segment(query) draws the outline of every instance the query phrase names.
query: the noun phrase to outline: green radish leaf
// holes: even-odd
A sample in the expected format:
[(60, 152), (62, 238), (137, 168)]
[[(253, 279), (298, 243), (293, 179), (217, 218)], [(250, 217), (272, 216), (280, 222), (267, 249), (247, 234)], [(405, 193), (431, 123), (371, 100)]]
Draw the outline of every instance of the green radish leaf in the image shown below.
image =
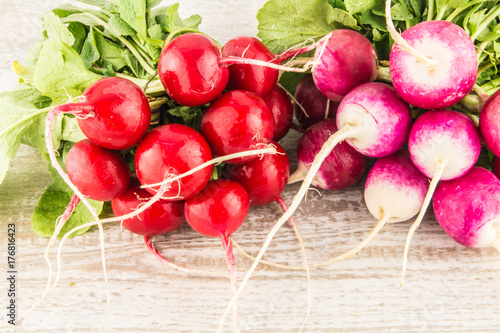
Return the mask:
[(116, 36), (126, 36), (135, 35), (136, 31), (126, 22), (117, 14), (112, 14), (108, 22), (109, 28), (108, 28), (110, 33)]
[(345, 0), (346, 9), (350, 14), (354, 14), (361, 13), (368, 11), (374, 7), (377, 2), (377, 0)]
[(34, 75), (34, 85), (40, 92), (50, 97), (65, 98), (68, 94), (72, 97), (79, 96), (87, 86), (102, 77), (87, 70), (84, 61), (76, 51), (66, 44), (61, 42), (48, 41), (43, 47), (40, 53)]
[(346, 10), (346, 4), (341, 0), (328, 0), (328, 3), (334, 8), (343, 9), (341, 10)]
[[(9, 162), (15, 155), (21, 143), (27, 144), (41, 151), (45, 148), (44, 133), (44, 126), (46, 116), (50, 109), (49, 107), (37, 108), (48, 104), (47, 97), (42, 96), (40, 92), (30, 86), (25, 84), (20, 84), (16, 90), (0, 94), (0, 113), (2, 117), (0, 124), (0, 184), (3, 179), (9, 167)], [(55, 137), (57, 138), (60, 131), (60, 124), (56, 123), (54, 126)], [(59, 141), (56, 138), (54, 144), (57, 146)], [(41, 124), (43, 124), (43, 130), (40, 132)]]
[(193, 29), (198, 29), (199, 25), (201, 24), (202, 20), (201, 16), (195, 14), (183, 20), (182, 21), (182, 25), (186, 27), (195, 28)]
[(80, 55), (83, 60), (85, 64), (86, 68), (91, 68), (93, 63), (97, 61), (100, 57), (100, 54), (98, 49), (97, 46), (95, 38), (94, 29), (95, 28), (91, 27), (88, 34), (81, 51)]
[(44, 29), (46, 30), (49, 40), (57, 41), (65, 43), (69, 45), (74, 45), (75, 39), (73, 35), (63, 23), (59, 17), (52, 12), (46, 12), (42, 17)]
[(119, 71), (125, 67), (127, 63), (123, 56), (123, 50), (125, 50), (123, 47), (119, 46), (103, 36), (97, 29), (95, 35), (96, 45), (99, 51), (101, 57), (99, 61), (102, 63), (106, 62), (112, 65), (113, 72)]
[(183, 22), (178, 13), (179, 3), (175, 3), (167, 8), (166, 13), (166, 14), (168, 25), (167, 29), (169, 33), (179, 27), (183, 27)]
[(82, 49), (84, 43), (87, 36), (87, 32), (84, 25), (78, 22), (70, 22), (68, 25), (68, 29), (72, 34), (75, 39), (75, 41), (71, 46), (76, 52), (80, 53)]
[(109, 5), (109, 1), (105, 0), (76, 0), (78, 1), (87, 4), (97, 6), (103, 8), (107, 8)]
[(121, 17), (130, 27), (134, 28), (140, 38), (144, 38), (147, 37), (146, 10), (147, 12), (146, 4), (146, 0), (118, 0), (118, 11)]
[(270, 0), (260, 9), (257, 15), (259, 32), (258, 35), (261, 39), (269, 48), (273, 53), (278, 53), (311, 39), (315, 39), (324, 36), (332, 30), (340, 28), (347, 28), (359, 30), (356, 20), (347, 12), (337, 8), (333, 8), (329, 3), (323, 0), (306, 0), (302, 1), (296, 0), (289, 1), (283, 0)]
[(148, 10), (156, 6), (162, 2), (162, 0), (147, 0), (146, 2), (146, 6)]

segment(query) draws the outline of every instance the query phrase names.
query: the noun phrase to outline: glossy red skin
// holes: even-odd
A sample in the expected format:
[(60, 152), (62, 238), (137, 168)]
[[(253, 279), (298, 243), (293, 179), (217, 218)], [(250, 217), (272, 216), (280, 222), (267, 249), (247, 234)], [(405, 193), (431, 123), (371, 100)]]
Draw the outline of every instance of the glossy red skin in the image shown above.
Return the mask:
[(273, 141), (278, 141), (286, 136), (291, 127), (293, 116), (293, 109), (292, 104), (288, 95), (284, 89), (278, 86), (276, 86), (273, 90), (265, 99), (265, 101), (269, 107), (273, 115), (275, 128), (274, 130)]
[[(328, 100), (317, 88), (311, 74), (306, 74), (298, 84), (294, 96), (297, 102), (304, 108), (308, 116), (307, 118), (303, 110), (296, 104), (293, 105), (293, 109), (295, 117), (298, 123), (305, 129), (319, 121), (325, 119), (325, 115), (327, 107)], [(338, 102), (330, 101), (328, 116), (327, 118), (335, 118), (337, 109), (339, 104)]]
[(108, 77), (100, 80), (89, 86), (83, 93), (83, 101), (93, 106), (95, 116), (80, 119), (76, 119), (80, 128), (87, 138), (93, 142), (103, 147), (116, 150), (127, 149), (137, 144), (147, 131), (149, 127), (151, 118), (151, 113), (147, 98), (139, 86), (132, 82), (126, 79), (115, 77)]
[(479, 129), (482, 137), (486, 146), (491, 150), (494, 155), (500, 156), (500, 90), (492, 95), (486, 102), (482, 108), (479, 118)]
[[(229, 90), (240, 89), (254, 92), (264, 98), (272, 92), (278, 81), (279, 71), (277, 70), (262, 66), (243, 64), (234, 64), (229, 66), (230, 72), (228, 86)], [(230, 56), (241, 57), (260, 60), (268, 62), (277, 58), (258, 38), (243, 36), (239, 36), (228, 41), (222, 48), (222, 55), (225, 57)]]
[(216, 237), (229, 236), (235, 232), (242, 224), (248, 215), (250, 204), (250, 199), (244, 187), (237, 182), (232, 180), (219, 179), (211, 182), (199, 193), (186, 201), (184, 209), (185, 216), (188, 222), (193, 229), (202, 234), (209, 237)]
[[(132, 218), (126, 219), (121, 222), (124, 228), (136, 234), (146, 236), (152, 236), (167, 233), (177, 229), (185, 222), (184, 213), (184, 201), (171, 201), (159, 200), (154, 203), (147, 209), (143, 212)], [(138, 180), (134, 178), (130, 183), (126, 191), (120, 196), (112, 200), (111, 204), (114, 215), (118, 217), (135, 211), (152, 197), (150, 193), (140, 187), (141, 185)]]
[(499, 178), (500, 178), (500, 158), (499, 158), (496, 156), (494, 156), (492, 161), (492, 165), (491, 169), (494, 174)]
[[(140, 143), (136, 151), (135, 164), (136, 171), (139, 181), (144, 185), (158, 183), (164, 180), (166, 175), (178, 175), (186, 172), (212, 159), (212, 153), (205, 139), (195, 130), (187, 126), (179, 124), (167, 124), (155, 128), (146, 135)], [(214, 167), (211, 165), (201, 170), (194, 173), (177, 181), (172, 182), (170, 187), (165, 193), (163, 197), (172, 197), (168, 200), (181, 200), (189, 198), (201, 191), (206, 185), (210, 179)], [(159, 186), (153, 188), (149, 188), (148, 191), (153, 194), (159, 189)], [(181, 189), (179, 193), (179, 181)]]
[(236, 181), (242, 185), (246, 190), (250, 198), (250, 206), (261, 206), (269, 204), (276, 201), (280, 197), (286, 186), (288, 178), (290, 174), (290, 166), (288, 156), (282, 147), (274, 141), (273, 143), (277, 149), (278, 154), (268, 154), (260, 158), (256, 159), (244, 164), (237, 165), (225, 164), (223, 176)]
[[(201, 124), (201, 132), (204, 138), (206, 139), (215, 155), (221, 156), (254, 149), (262, 148), (262, 144), (267, 144), (272, 140), (274, 133), (274, 118), (266, 102), (259, 96), (252, 92), (241, 90), (233, 90), (223, 94), (215, 101), (210, 106), (203, 116)], [(249, 156), (230, 160), (225, 162), (238, 164), (245, 163), (258, 157), (256, 156)]]
[(229, 68), (218, 65), (218, 61), (221, 56), (221, 51), (214, 41), (204, 35), (196, 33), (186, 33), (175, 38), (164, 48), (159, 59), (158, 66), (158, 75), (168, 95), (178, 103), (187, 106), (198, 106), (210, 102), (223, 92), (228, 82), (229, 76)]
[(87, 197), (94, 200), (103, 201), (109, 201), (119, 196), (126, 190), (130, 180), (130, 171), (125, 161), (121, 155), (115, 151), (109, 150), (93, 143), (90, 140), (86, 139), (78, 142), (71, 148), (66, 157), (66, 171), (72, 183)]
[[(312, 185), (316, 187), (328, 190), (341, 190), (350, 187), (360, 180), (364, 173), (366, 168), (366, 158), (360, 153), (350, 146), (347, 142), (343, 141), (336, 146), (327, 157), (314, 177)], [(298, 168), (308, 171), (315, 158), (330, 135), (337, 132), (337, 128), (335, 119), (325, 119), (308, 128), (308, 129), (298, 142), (297, 149)]]

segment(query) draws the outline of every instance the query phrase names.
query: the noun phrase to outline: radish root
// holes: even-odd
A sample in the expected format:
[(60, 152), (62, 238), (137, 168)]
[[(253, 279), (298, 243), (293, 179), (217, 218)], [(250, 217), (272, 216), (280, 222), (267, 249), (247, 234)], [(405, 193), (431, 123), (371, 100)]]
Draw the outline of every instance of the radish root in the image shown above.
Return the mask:
[(430, 183), (428, 191), (425, 198), (421, 209), (415, 221), (410, 228), (407, 237), (404, 250), (402, 271), (401, 275), (400, 284), (402, 287), (403, 283), (408, 260), (408, 252), (411, 239), (414, 233), (419, 226), (424, 216), (429, 204), (431, 200), (437, 185), (442, 176), (444, 170), (446, 166), (446, 162), (441, 160), (436, 163), (436, 167), (434, 175)]

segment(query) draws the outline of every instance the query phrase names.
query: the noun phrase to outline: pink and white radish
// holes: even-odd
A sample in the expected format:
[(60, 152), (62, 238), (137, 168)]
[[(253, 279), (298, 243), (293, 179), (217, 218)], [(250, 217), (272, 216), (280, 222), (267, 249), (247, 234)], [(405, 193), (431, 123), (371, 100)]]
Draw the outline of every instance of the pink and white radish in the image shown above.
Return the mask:
[(460, 177), (469, 171), (475, 164), (479, 156), (481, 148), (481, 140), (478, 129), (469, 117), (456, 111), (442, 110), (424, 112), (416, 121), (411, 128), (408, 145), (413, 163), (426, 177), (431, 178), (431, 182), (420, 212), (409, 231), (405, 246), (401, 283), (403, 282), (407, 261), (408, 249), (411, 238), (423, 218), (439, 180), (451, 180)]
[(479, 117), (479, 129), (483, 140), (487, 148), (495, 155), (500, 156), (500, 89), (490, 97), (486, 102), (482, 108)]
[[(159, 190), (160, 185), (152, 186), (193, 169), (212, 159), (212, 153), (208, 144), (201, 134), (187, 126), (179, 124), (167, 124), (155, 128), (146, 134), (138, 146), (135, 155), (135, 165), (137, 176), (141, 184), (148, 185), (147, 190), (153, 194)], [(210, 165), (200, 170), (171, 184), (164, 194), (171, 200), (185, 200), (200, 192), (206, 185), (210, 179), (214, 167)]]
[(338, 105), (339, 104), (328, 99), (319, 91), (314, 82), (312, 74), (306, 74), (299, 82), (294, 94), (295, 102), (293, 108), (295, 117), (299, 125), (306, 128), (321, 120), (328, 118), (335, 118)]
[[(233, 64), (229, 66), (229, 80), (227, 88), (231, 90), (239, 89), (251, 91), (264, 98), (270, 94), (276, 86), (278, 80), (279, 70), (256, 65), (242, 64)], [(272, 62), (278, 59), (261, 41), (254, 37), (238, 36), (228, 41), (222, 48), (222, 57), (240, 57), (259, 60), (267, 62)]]
[(324, 96), (333, 101), (340, 102), (345, 95), (355, 87), (361, 84), (374, 81), (377, 75), (377, 56), (374, 48), (370, 41), (364, 36), (358, 32), (351, 30), (338, 29), (331, 32), (324, 38), (324, 42), (316, 49), (312, 74), (316, 87)]
[(381, 157), (389, 155), (400, 149), (406, 142), (411, 124), (411, 113), (408, 105), (398, 97), (393, 88), (386, 84), (374, 82), (362, 84), (349, 92), (340, 103), (337, 114), (337, 124), (339, 131), (331, 135), (314, 159), (313, 163), (298, 192), (293, 199), (288, 211), (283, 214), (269, 233), (256, 259), (248, 271), (237, 292), (233, 297), (220, 322), (218, 327), (220, 331), (229, 310), (232, 305), (240, 294), (259, 263), (273, 238), (279, 229), (288, 219), (298, 207), (322, 163), (338, 143), (345, 140), (358, 151), (368, 156), (375, 157)]
[(264, 99), (270, 110), (273, 115), (274, 121), (274, 132), (272, 140), (277, 142), (286, 136), (291, 127), (293, 118), (293, 107), (288, 94), (285, 89), (277, 85), (265, 99)]
[(386, 16), (387, 28), (395, 42), (390, 52), (390, 69), (393, 86), (401, 97), (410, 104), (425, 109), (437, 109), (449, 107), (461, 100), (473, 87), (476, 81), (478, 70), (477, 58), (475, 45), (465, 31), (456, 24), (445, 21), (426, 21), (415, 25), (404, 31), (401, 35), (396, 31), (391, 18), (391, 0), (386, 0)]
[[(272, 139), (274, 134), (274, 120), (273, 115), (265, 101), (255, 93), (243, 90), (233, 90), (223, 94), (209, 106), (208, 110), (203, 114), (201, 125), (201, 132), (203, 136), (207, 141), (215, 155), (221, 156), (230, 154), (259, 148), (269, 143)], [(227, 163), (245, 163), (257, 157), (255, 156), (248, 156), (248, 157), (227, 161)]]
[[(237, 289), (236, 274), (236, 268), (231, 240), (231, 236), (242, 224), (248, 215), (250, 204), (250, 200), (245, 188), (235, 181), (220, 179), (211, 182), (199, 193), (186, 201), (184, 211), (187, 221), (192, 228), (203, 235), (210, 237), (217, 237), (221, 239), (226, 253), (226, 257), (232, 288), (232, 294), (236, 293)], [(238, 332), (237, 317), (237, 311), (236, 306), (233, 309), (233, 327)]]
[(433, 199), (433, 208), (436, 219), (446, 233), (458, 243), (471, 248), (493, 247), (500, 251), (500, 181), (492, 172), (480, 167), (473, 167), (468, 173), (456, 179), (442, 182), (437, 186)]
[[(332, 149), (313, 178), (311, 185), (322, 189), (331, 190), (340, 190), (345, 189), (353, 185), (360, 180), (364, 173), (366, 168), (366, 158), (352, 147), (346, 142), (341, 142)], [(336, 119), (324, 119), (309, 127), (299, 141), (297, 145), (297, 152), (298, 168), (290, 177), (288, 181), (289, 184), (303, 180), (307, 174), (314, 159), (323, 145), (333, 133), (337, 132)]]

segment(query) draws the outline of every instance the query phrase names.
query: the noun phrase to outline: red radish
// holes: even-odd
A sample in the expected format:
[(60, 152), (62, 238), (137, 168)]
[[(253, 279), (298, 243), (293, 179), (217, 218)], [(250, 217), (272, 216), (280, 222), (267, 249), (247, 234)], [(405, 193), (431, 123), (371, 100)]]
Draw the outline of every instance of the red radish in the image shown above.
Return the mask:
[(339, 29), (331, 32), (326, 36), (321, 44), (316, 50), (312, 72), (315, 85), (322, 94), (329, 99), (336, 102), (340, 102), (345, 95), (351, 90), (357, 86), (364, 83), (374, 81), (377, 75), (377, 56), (374, 48), (370, 41), (360, 33), (352, 30)]
[(302, 127), (306, 128), (321, 120), (328, 118), (335, 118), (338, 105), (338, 103), (328, 100), (317, 88), (313, 79), (312, 74), (306, 74), (301, 80), (297, 86), (295, 93), (295, 98), (296, 102), (293, 107), (296, 120)]
[(500, 178), (500, 158), (499, 158), (496, 156), (494, 156), (492, 162), (492, 164), (491, 169), (494, 174), (499, 178)]
[[(212, 103), (203, 116), (201, 124), (201, 132), (209, 144), (214, 154), (220, 156), (255, 149), (264, 144), (268, 144), (272, 139), (274, 132), (274, 118), (265, 101), (260, 97), (254, 93), (243, 90), (234, 90), (225, 93)], [(243, 158), (227, 161), (227, 163), (244, 163), (258, 157), (256, 156), (248, 156)]]
[[(159, 200), (145, 211), (132, 218), (122, 220), (121, 225), (126, 229), (136, 234), (146, 236), (152, 236), (167, 233), (177, 229), (185, 222), (184, 213), (184, 201), (171, 201)], [(141, 185), (138, 180), (132, 179), (128, 188), (122, 195), (112, 200), (111, 204), (114, 215), (118, 217), (135, 211), (141, 205), (153, 196), (148, 191), (140, 187)]]
[(84, 92), (80, 98), (80, 103), (72, 104), (65, 104), (65, 112), (69, 106), (74, 110), (79, 110), (79, 106), (91, 106), (90, 116), (82, 117), (85, 114), (79, 113), (77, 119), (80, 128), (87, 138), (97, 144), (106, 148), (119, 150), (129, 148), (137, 144), (147, 131), (150, 125), (151, 113), (147, 98), (139, 86), (126, 79), (115, 77), (109, 77), (100, 80), (88, 87)]
[(290, 166), (288, 156), (283, 148), (275, 142), (270, 143), (276, 147), (277, 153), (272, 155), (266, 155), (261, 158), (255, 159), (244, 164), (225, 164), (223, 176), (227, 176), (231, 179), (236, 181), (245, 188), (249, 196), (251, 206), (263, 206), (279, 200), (287, 184), (287, 180), (290, 174)]
[(66, 160), (66, 168), (69, 178), (74, 185), (80, 190), (82, 194), (91, 199), (101, 201), (109, 201), (119, 196), (126, 190), (130, 180), (130, 171), (125, 161), (121, 155), (114, 151), (104, 148), (93, 143), (90, 140), (86, 139), (76, 143), (68, 152)]
[(343, 140), (348, 140), (349, 144), (365, 155), (375, 157), (381, 157), (389, 155), (400, 149), (406, 141), (411, 123), (411, 113), (408, 105), (398, 97), (391, 86), (381, 83), (365, 83), (355, 88), (349, 92), (339, 106), (337, 113), (337, 124), (339, 131), (331, 135), (315, 158), (308, 173), (293, 200), (289, 208), (280, 218), (269, 233), (255, 260), (245, 276), (237, 292), (233, 297), (219, 324), (219, 332), (231, 306), (240, 294), (259, 263), (273, 238), (280, 228), (288, 219), (298, 207), (302, 199), (305, 195), (314, 177), (322, 163), (336, 145)]
[(482, 108), (479, 117), (479, 126), (480, 132), (486, 146), (492, 153), (496, 155), (500, 155), (500, 90), (492, 95), (486, 102)]
[[(219, 179), (211, 182), (199, 193), (195, 196), (187, 200), (184, 209), (185, 215), (188, 222), (192, 228), (203, 235), (210, 237), (220, 237), (225, 250), (228, 268), (232, 284), (232, 292), (235, 293), (237, 289), (236, 276), (236, 268), (231, 240), (231, 235), (239, 228), (246, 218), (248, 214), (250, 205), (250, 199), (245, 189), (238, 182), (230, 180)], [(237, 331), (236, 314), (236, 306), (233, 309), (233, 324)]]
[[(194, 168), (212, 159), (212, 154), (207, 142), (200, 133), (187, 126), (179, 124), (167, 124), (155, 128), (148, 133), (141, 141), (136, 151), (135, 162), (135, 166), (138, 178), (141, 184), (148, 185), (159, 183), (173, 176), (177, 176)], [(171, 200), (181, 200), (190, 198), (202, 190), (206, 185), (210, 179), (214, 167), (210, 165), (195, 173), (170, 184), (165, 194)], [(159, 190), (160, 185), (146, 188), (152, 194)]]
[(395, 42), (390, 52), (390, 69), (393, 86), (401, 97), (410, 104), (425, 109), (439, 109), (449, 107), (461, 100), (473, 88), (478, 74), (476, 49), (474, 43), (463, 29), (454, 23), (443, 21), (425, 21), (411, 27), (400, 35), (395, 30), (391, 17), (391, 0), (386, 0), (386, 18), (388, 30)]
[(292, 103), (291, 102), (286, 91), (280, 86), (276, 86), (270, 94), (264, 99), (273, 115), (274, 121), (274, 134), (272, 140), (277, 142), (278, 141), (285, 137), (292, 125), (293, 113)]
[(436, 189), (433, 200), (433, 207), (436, 219), (446, 233), (457, 242), (465, 246), (474, 248), (485, 247), (493, 247), (500, 251), (500, 181), (492, 172), (480, 167), (474, 167), (461, 177), (448, 181), (441, 182)]
[[(341, 190), (349, 187), (355, 184), (363, 176), (366, 166), (366, 158), (360, 153), (353, 148), (346, 142), (340, 142), (330, 153), (326, 158), (314, 177), (311, 184), (316, 187), (328, 190)], [(290, 176), (288, 184), (303, 180), (307, 174), (314, 159), (331, 134), (337, 132), (337, 128), (335, 119), (324, 119), (309, 127), (299, 141), (297, 147), (297, 151), (298, 169)]]
[(409, 230), (405, 246), (401, 283), (403, 282), (404, 274), (406, 267), (409, 244), (412, 236), (423, 218), (439, 180), (451, 180), (462, 176), (472, 168), (478, 159), (481, 148), (481, 140), (478, 129), (469, 117), (456, 111), (442, 110), (424, 112), (416, 121), (411, 128), (408, 145), (413, 163), (425, 176), (432, 179), (422, 207), (419, 214)]
[(213, 100), (224, 91), (228, 82), (229, 76), (229, 72), (228, 68), (219, 66), (218, 61), (221, 56), (221, 49), (208, 37), (198, 33), (186, 33), (175, 38), (168, 43), (164, 48), (159, 59), (158, 66), (158, 75), (168, 95), (173, 99), (180, 104), (188, 106), (197, 106), (205, 104)]
[[(251, 91), (264, 98), (268, 96), (273, 90), (277, 84), (279, 71), (274, 69), (256, 65), (238, 64), (229, 65), (229, 76), (228, 89), (232, 90), (237, 89), (241, 89)], [(260, 60), (267, 62), (271, 62), (276, 60), (276, 56), (259, 40), (253, 37), (239, 36), (228, 41), (222, 48), (222, 56), (227, 57), (240, 57)]]

